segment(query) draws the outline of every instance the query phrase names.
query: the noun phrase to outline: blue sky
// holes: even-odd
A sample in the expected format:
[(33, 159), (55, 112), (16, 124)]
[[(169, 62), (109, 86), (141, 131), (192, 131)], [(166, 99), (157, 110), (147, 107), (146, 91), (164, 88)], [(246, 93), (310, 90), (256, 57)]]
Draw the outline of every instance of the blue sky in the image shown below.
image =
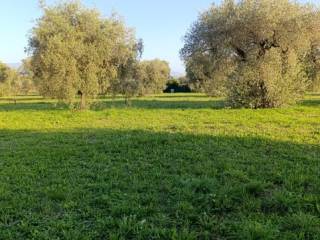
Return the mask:
[[(214, 2), (219, 4), (220, 0), (82, 0), (85, 5), (98, 8), (105, 16), (109, 16), (113, 10), (117, 12), (125, 19), (127, 25), (136, 29), (137, 37), (143, 39), (145, 46), (144, 59), (160, 58), (169, 61), (173, 72), (181, 73), (184, 72), (184, 67), (179, 57), (179, 51), (183, 44), (182, 38), (188, 29), (192, 22), (196, 20), (199, 13), (209, 7)], [(1, 2), (0, 15), (0, 30), (1, 34), (0, 41), (0, 61), (8, 63), (15, 63), (26, 57), (24, 49), (27, 45), (28, 34), (34, 23), (35, 19), (41, 15), (41, 11), (38, 7), (38, 0), (5, 0)], [(54, 0), (46, 0), (49, 4), (55, 2)], [(319, 0), (313, 0), (315, 3)]]
[[(193, 21), (195, 21), (199, 13), (209, 7), (213, 0), (112, 0), (84, 0), (81, 2), (90, 7), (97, 7), (105, 16), (109, 16), (113, 10), (117, 12), (125, 19), (127, 25), (136, 29), (137, 37), (142, 38), (145, 44), (144, 59), (160, 58), (169, 61), (173, 72), (180, 73), (184, 71), (184, 67), (179, 57), (179, 50), (183, 45), (182, 38)], [(35, 19), (41, 15), (37, 0), (6, 0), (1, 3), (0, 14), (0, 29), (1, 33), (0, 44), (0, 61), (8, 63), (15, 63), (26, 57), (24, 49), (27, 45), (27, 37), (30, 30), (34, 24)], [(49, 4), (55, 2), (54, 0), (46, 0)]]

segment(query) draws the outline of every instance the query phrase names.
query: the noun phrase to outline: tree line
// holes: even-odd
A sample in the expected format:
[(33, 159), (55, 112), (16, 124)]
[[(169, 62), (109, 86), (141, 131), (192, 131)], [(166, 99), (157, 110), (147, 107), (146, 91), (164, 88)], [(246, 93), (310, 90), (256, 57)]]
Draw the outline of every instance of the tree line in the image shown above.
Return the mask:
[(320, 8), (310, 4), (303, 4), (288, 0), (225, 0), (219, 5), (214, 5), (200, 15), (185, 36), (185, 43), (180, 54), (186, 65), (187, 78), (179, 79), (179, 83), (170, 79), (170, 68), (168, 62), (157, 59), (148, 61), (142, 61), (143, 41), (136, 38), (134, 30), (126, 26), (122, 18), (115, 14), (107, 18), (103, 17), (97, 9), (86, 8), (78, 1), (66, 1), (49, 6), (40, 1), (43, 14), (37, 21), (31, 32), (27, 49), (30, 58), (24, 61), (23, 65), (17, 72), (2, 64), (0, 66), (0, 94), (4, 95), (30, 91), (35, 88), (43, 96), (60, 100), (74, 106), (80, 97), (80, 108), (85, 109), (96, 96), (110, 94), (114, 96), (120, 94), (124, 96), (128, 105), (131, 97), (162, 93), (166, 86), (168, 92), (177, 89), (204, 92), (211, 96), (224, 96), (231, 107), (261, 108), (278, 107), (295, 103), (303, 97), (307, 91), (320, 91)]
[(170, 74), (169, 63), (160, 60), (144, 61), (140, 60), (143, 50), (143, 42), (135, 37), (134, 30), (127, 27), (120, 17), (114, 14), (109, 18), (104, 18), (98, 10), (85, 8), (77, 1), (70, 1), (51, 6), (42, 5), (44, 13), (33, 29), (29, 42), (28, 52), (31, 56), (31, 68), (41, 95), (58, 99), (73, 104), (77, 95), (81, 98), (80, 108), (86, 108), (89, 100), (100, 94), (121, 94), (125, 96), (127, 103), (131, 96), (160, 92)]

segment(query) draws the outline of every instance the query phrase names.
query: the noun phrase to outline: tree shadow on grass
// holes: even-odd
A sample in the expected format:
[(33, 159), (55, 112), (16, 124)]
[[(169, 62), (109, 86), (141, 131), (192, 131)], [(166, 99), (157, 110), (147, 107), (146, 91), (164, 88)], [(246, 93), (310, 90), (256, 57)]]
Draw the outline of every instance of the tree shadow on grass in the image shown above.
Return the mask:
[(18, 96), (15, 98), (11, 97), (10, 98), (4, 97), (0, 97), (0, 103), (3, 102), (14, 102), (16, 98), (17, 102), (18, 101), (35, 101), (44, 100), (44, 98), (40, 96), (33, 96), (29, 95), (31, 96)]
[(305, 99), (298, 104), (300, 105), (310, 107), (315, 107), (320, 106), (320, 93), (311, 93), (307, 94), (308, 99)]
[[(153, 100), (135, 99), (131, 101), (131, 108), (144, 109), (221, 109), (225, 107), (225, 101), (221, 100), (196, 100), (198, 101), (186, 100), (185, 101), (179, 100), (174, 101), (168, 100)], [(99, 110), (110, 108), (127, 108), (123, 100), (117, 100), (113, 101), (101, 101), (92, 109)]]
[(48, 111), (62, 109), (67, 109), (67, 107), (65, 106), (61, 107), (57, 107), (57, 105), (56, 104), (44, 101), (42, 102), (19, 102), (19, 100), (16, 104), (14, 103), (1, 103), (0, 101), (0, 112), (20, 111), (30, 111), (28, 110), (37, 111)]
[[(130, 108), (143, 109), (213, 109), (217, 110), (221, 109), (226, 108), (227, 105), (225, 100), (221, 99), (217, 99), (207, 98), (192, 100), (192, 98), (183, 101), (183, 97), (174, 99), (166, 96), (162, 98), (158, 97), (147, 99), (143, 98), (139, 99), (132, 99)], [(18, 100), (17, 104), (11, 103), (0, 103), (0, 112), (17, 111), (22, 110), (32, 110), (39, 111), (68, 109), (67, 106), (62, 104), (57, 107), (53, 102), (44, 101), (40, 102), (27, 102), (29, 101), (21, 102)], [(122, 98), (117, 98), (114, 100), (107, 98), (105, 99), (99, 98), (92, 104), (91, 109), (96, 111), (108, 109), (112, 108), (123, 109), (128, 107)], [(320, 99), (307, 99), (297, 104), (301, 106), (306, 106), (315, 107), (320, 105)]]
[(179, 133), (161, 133), (138, 130), (130, 131), (91, 129), (80, 129), (67, 132), (41, 132), (0, 130), (0, 239), (18, 238), (105, 239), (171, 239), (175, 237), (181, 239), (221, 239), (234, 238), (243, 239), (247, 236), (256, 233), (258, 227), (261, 239), (268, 239), (273, 236), (278, 239), (299, 237), (301, 233), (315, 239), (320, 233), (319, 211), (318, 207), (320, 183), (318, 178), (320, 146), (273, 141), (265, 138), (198, 135), (191, 135)]
[[(223, 100), (215, 100), (183, 101), (174, 101), (166, 100), (168, 101), (155, 100), (133, 99), (130, 108), (143, 109), (220, 109), (224, 108), (225, 104)], [(61, 105), (60, 104), (58, 108), (54, 103), (47, 102), (17, 102), (17, 104), (11, 103), (0, 103), (0, 112), (18, 111), (20, 110), (22, 111), (27, 110), (42, 111), (68, 109), (67, 105)], [(123, 109), (128, 107), (125, 103), (123, 99), (109, 100), (102, 100), (100, 99), (92, 104), (91, 109), (96, 111), (108, 109), (113, 108)]]
[(303, 100), (299, 105), (310, 107), (315, 107), (320, 106), (320, 98), (318, 99), (313, 99)]
[(189, 93), (185, 94), (177, 93), (179, 94), (170, 94), (160, 95), (156, 95), (155, 98), (161, 98), (159, 99), (164, 98), (204, 98), (208, 97), (206, 95), (196, 94)]

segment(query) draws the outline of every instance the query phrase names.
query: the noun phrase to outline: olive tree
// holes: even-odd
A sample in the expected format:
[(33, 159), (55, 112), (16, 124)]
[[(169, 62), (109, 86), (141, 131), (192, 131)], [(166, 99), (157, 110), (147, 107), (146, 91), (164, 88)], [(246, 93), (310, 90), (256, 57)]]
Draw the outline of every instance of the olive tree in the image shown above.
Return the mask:
[(71, 104), (75, 101), (76, 95), (80, 95), (81, 99), (80, 109), (86, 108), (87, 102), (100, 93), (105, 93), (109, 87), (112, 80), (118, 78), (119, 70), (119, 66), (125, 66), (127, 61), (131, 59), (137, 43), (132, 30), (126, 27), (122, 20), (115, 15), (109, 18), (104, 18), (97, 10), (85, 8), (77, 1), (66, 1), (56, 5), (48, 6), (42, 4), (43, 16), (38, 19), (30, 37), (28, 50), (31, 55), (31, 68), (40, 94), (50, 97), (65, 101)]
[(8, 91), (7, 82), (8, 84), (8, 77), (9, 67), (3, 63), (1, 61), (0, 63), (0, 96), (5, 96)]
[(139, 64), (139, 62), (143, 52), (143, 43), (140, 39), (133, 47), (130, 52), (126, 61), (119, 65), (118, 73), (116, 78), (115, 78), (110, 81), (110, 85), (108, 89), (114, 98), (118, 94), (124, 95), (126, 105), (131, 105), (131, 98), (139, 94), (139, 88), (140, 84), (138, 78), (137, 79), (136, 74)]
[(34, 82), (34, 75), (32, 71), (31, 65), (31, 61), (29, 58), (22, 60), (22, 65), (18, 68), (17, 72), (19, 77), (19, 93), (23, 95), (28, 95), (31, 91), (36, 92), (36, 88)]
[(206, 92), (212, 95), (226, 95), (231, 106), (238, 107), (264, 108), (269, 107), (277, 107), (293, 103), (300, 99), (304, 94), (310, 82), (304, 70), (304, 57), (309, 51), (314, 41), (319, 41), (313, 37), (319, 33), (318, 8), (311, 5), (304, 5), (288, 0), (243, 0), (239, 1), (225, 0), (221, 5), (212, 7), (202, 14), (185, 37), (185, 46), (181, 51), (181, 55), (186, 64), (189, 78), (199, 83)]
[(5, 96), (12, 97), (13, 100), (16, 104), (16, 98), (19, 93), (20, 93), (21, 87), (21, 80), (19, 72), (17, 70), (13, 69), (6, 65), (0, 62), (0, 94), (1, 96)]
[(162, 93), (165, 88), (166, 84), (170, 77), (170, 74), (171, 70), (168, 62), (157, 59), (153, 60), (146, 60), (139, 63), (136, 70), (136, 77), (139, 81), (140, 89), (139, 88), (140, 94), (141, 95)]
[(8, 78), (8, 73), (10, 69), (7, 65), (1, 62), (0, 63), (0, 83), (4, 83)]
[(8, 80), (9, 92), (9, 96), (11, 96), (15, 105), (17, 102), (17, 97), (20, 93), (21, 94), (22, 83), (21, 79), (22, 80), (20, 75), (18, 71), (14, 69), (10, 69), (9, 74)]

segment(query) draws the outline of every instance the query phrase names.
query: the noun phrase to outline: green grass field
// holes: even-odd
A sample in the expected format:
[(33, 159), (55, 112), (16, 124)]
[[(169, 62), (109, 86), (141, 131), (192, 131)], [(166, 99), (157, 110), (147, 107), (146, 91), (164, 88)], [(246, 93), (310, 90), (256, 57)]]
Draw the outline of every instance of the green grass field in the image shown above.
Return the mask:
[(195, 94), (185, 95), (163, 95), (134, 100), (132, 108), (126, 108), (122, 100), (101, 99), (93, 105), (92, 110), (83, 112), (70, 110), (38, 97), (20, 97), (16, 106), (7, 99), (0, 99), (0, 239), (203, 239), (320, 239), (320, 94), (310, 94), (298, 105), (284, 109), (242, 110), (226, 109), (222, 99), (213, 99)]

